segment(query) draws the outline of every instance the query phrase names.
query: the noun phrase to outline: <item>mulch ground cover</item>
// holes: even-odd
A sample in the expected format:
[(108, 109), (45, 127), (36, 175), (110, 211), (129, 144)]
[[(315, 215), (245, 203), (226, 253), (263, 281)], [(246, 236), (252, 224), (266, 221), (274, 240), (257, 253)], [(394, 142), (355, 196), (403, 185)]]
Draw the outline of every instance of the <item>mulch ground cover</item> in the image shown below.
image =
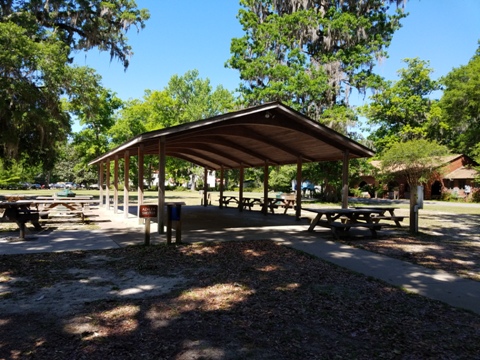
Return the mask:
[[(353, 273), (303, 253), (285, 247), (268, 240), (258, 241), (230, 242), (202, 245), (133, 247), (111, 250), (47, 254), (0, 256), (0, 358), (13, 359), (331, 359), (480, 359), (480, 316), (399, 289), (365, 276)], [(49, 302), (54, 305), (62, 289), (70, 289), (72, 305), (45, 310)], [(137, 281), (124, 288), (125, 279), (133, 276)], [(153, 293), (155, 287), (161, 290), (162, 284), (165, 280), (163, 292)], [(75, 287), (86, 289), (84, 296)]]

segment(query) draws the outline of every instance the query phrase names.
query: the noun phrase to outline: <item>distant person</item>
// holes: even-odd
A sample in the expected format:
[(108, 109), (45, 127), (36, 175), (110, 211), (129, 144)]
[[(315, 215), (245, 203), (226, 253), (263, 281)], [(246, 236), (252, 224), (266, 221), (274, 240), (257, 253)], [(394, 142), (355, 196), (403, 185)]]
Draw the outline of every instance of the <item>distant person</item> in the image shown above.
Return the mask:
[(468, 197), (471, 191), (471, 186), (469, 185), (465, 185), (464, 190), (465, 195)]

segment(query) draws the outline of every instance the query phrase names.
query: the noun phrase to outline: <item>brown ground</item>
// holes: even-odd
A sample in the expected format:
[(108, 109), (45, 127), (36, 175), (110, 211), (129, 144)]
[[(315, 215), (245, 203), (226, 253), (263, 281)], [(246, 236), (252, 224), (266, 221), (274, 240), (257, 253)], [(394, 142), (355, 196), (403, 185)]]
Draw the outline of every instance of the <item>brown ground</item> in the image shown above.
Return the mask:
[[(173, 247), (158, 246), (71, 253), (0, 256), (0, 359), (222, 359), (480, 359), (480, 316), (415, 295), (337, 267), (320, 260), (265, 240), (259, 241)], [(443, 269), (480, 281), (478, 234), (478, 217), (473, 216), (458, 230), (450, 226), (430, 225), (416, 238), (402, 230), (394, 238), (381, 232), (380, 239), (346, 238), (344, 242), (430, 267)], [(445, 225), (449, 216), (442, 219), (436, 213), (435, 221)]]

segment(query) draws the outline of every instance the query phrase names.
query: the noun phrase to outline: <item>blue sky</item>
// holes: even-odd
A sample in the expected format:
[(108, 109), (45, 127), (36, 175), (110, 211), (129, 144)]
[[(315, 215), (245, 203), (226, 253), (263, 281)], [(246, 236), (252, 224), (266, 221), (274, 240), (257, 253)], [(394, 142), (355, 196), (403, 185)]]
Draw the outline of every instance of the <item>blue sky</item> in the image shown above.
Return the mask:
[[(227, 69), (223, 66), (230, 56), (230, 42), (232, 38), (242, 36), (243, 32), (236, 17), (239, 7), (238, 0), (137, 0), (137, 6), (150, 9), (151, 17), (144, 30), (137, 33), (131, 30), (127, 35), (134, 52), (130, 65), (126, 72), (117, 60), (110, 61), (108, 54), (92, 51), (87, 54), (79, 53), (75, 60), (78, 64), (92, 67), (101, 75), (104, 87), (112, 89), (121, 99), (142, 98), (146, 89), (161, 90), (167, 85), (170, 78), (175, 74), (182, 75), (189, 70), (198, 69), (202, 79), (209, 78), (213, 86), (222, 85), (233, 92), (239, 85), (239, 76), (237, 70)], [(377, 73), (388, 79), (395, 80), (397, 70), (403, 67), (402, 59), (416, 57), (430, 61), (431, 66), (435, 71), (432, 77), (437, 78), (446, 74), (453, 68), (467, 63), (476, 51), (480, 37), (480, 0), (409, 0), (405, 6), (410, 15), (402, 21), (403, 27), (395, 33), (392, 43), (388, 49), (389, 57), (381, 62), (377, 67)], [(353, 104), (360, 104), (365, 100), (351, 98)]]

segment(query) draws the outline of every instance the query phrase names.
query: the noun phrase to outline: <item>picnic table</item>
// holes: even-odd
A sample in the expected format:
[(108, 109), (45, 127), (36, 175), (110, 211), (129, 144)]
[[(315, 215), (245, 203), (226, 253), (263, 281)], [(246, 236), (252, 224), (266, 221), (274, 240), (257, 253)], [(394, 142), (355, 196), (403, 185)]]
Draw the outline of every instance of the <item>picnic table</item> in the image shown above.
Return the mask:
[(37, 231), (43, 229), (39, 223), (39, 215), (38, 211), (31, 210), (30, 207), (32, 205), (30, 201), (26, 200), (22, 200), (20, 201), (10, 201), (0, 202), (0, 208), (3, 213), (0, 218), (0, 222), (14, 222), (18, 225), (20, 232), (19, 238), (25, 239), (26, 222), (31, 222), (34, 226)]
[(76, 195), (75, 197), (71, 197), (67, 199), (65, 197), (49, 196), (39, 196), (34, 199), (37, 200), (57, 200), (68, 201), (73, 199), (74, 200), (92, 200), (93, 198), (93, 196), (87, 195), (81, 195), (83, 196)]
[(297, 196), (288, 194), (289, 195), (280, 195), (282, 196), (276, 198), (277, 201), (273, 204), (277, 206), (277, 207), (281, 207), (284, 208), (284, 214), (286, 214), (288, 209), (294, 209), (295, 207), (296, 201), (296, 197)]
[[(63, 198), (55, 198), (37, 199), (29, 201), (30, 206), (35, 206), (37, 210), (42, 218), (47, 218), (52, 213), (71, 215), (72, 214), (79, 214), (83, 222), (85, 219), (85, 214), (89, 209), (90, 204), (98, 204), (100, 201), (93, 200), (89, 197), (83, 198), (73, 198), (65, 197)], [(20, 203), (25, 201), (19, 200), (19, 204)]]
[(225, 205), (223, 206), (228, 207), (229, 204), (232, 203), (238, 204), (239, 201), (238, 200), (236, 196), (223, 195), (225, 196), (221, 196), (219, 200), (220, 204), (221, 205)]
[[(226, 196), (222, 196), (219, 201), (227, 207), (229, 203), (233, 203), (242, 208), (242, 209), (246, 209), (251, 210), (254, 205), (258, 205), (263, 207), (264, 201), (264, 197), (248, 196), (243, 196), (241, 205), (238, 196)], [(267, 197), (267, 207), (273, 215), (276, 208), (280, 207), (284, 208), (284, 215), (288, 209), (295, 207), (296, 200), (295, 195), (284, 195), (276, 197)]]
[(385, 211), (372, 208), (365, 208), (361, 209), (351, 208), (347, 209), (321, 208), (303, 208), (302, 210), (316, 213), (316, 216), (312, 220), (308, 229), (311, 233), (317, 225), (331, 229), (333, 235), (338, 239), (338, 234), (337, 230), (343, 231), (347, 231), (354, 227), (362, 227), (370, 230), (372, 237), (376, 237), (377, 235), (376, 231), (381, 229), (381, 225), (379, 224), (380, 218), (374, 220), (374, 217), (378, 216)]
[(401, 227), (400, 221), (401, 222), (404, 220), (405, 216), (399, 216), (395, 214), (395, 210), (397, 210), (400, 208), (396, 207), (388, 207), (380, 206), (382, 207), (370, 206), (368, 206), (363, 207), (355, 207), (355, 209), (370, 209), (377, 210), (380, 212), (377, 214), (373, 214), (372, 217), (372, 221), (377, 222), (381, 221), (382, 220), (389, 220), (395, 222), (395, 223), (397, 227)]
[(228, 204), (232, 203), (236, 204), (238, 208), (242, 207), (242, 209), (247, 209), (247, 207), (250, 211), (254, 205), (257, 204), (262, 205), (262, 201), (261, 198), (257, 197), (252, 197), (246, 196), (242, 197), (242, 202), (240, 205), (240, 200), (237, 196), (233, 196), (227, 195), (226, 196), (222, 196), (219, 201), (221, 205), (228, 206)]

